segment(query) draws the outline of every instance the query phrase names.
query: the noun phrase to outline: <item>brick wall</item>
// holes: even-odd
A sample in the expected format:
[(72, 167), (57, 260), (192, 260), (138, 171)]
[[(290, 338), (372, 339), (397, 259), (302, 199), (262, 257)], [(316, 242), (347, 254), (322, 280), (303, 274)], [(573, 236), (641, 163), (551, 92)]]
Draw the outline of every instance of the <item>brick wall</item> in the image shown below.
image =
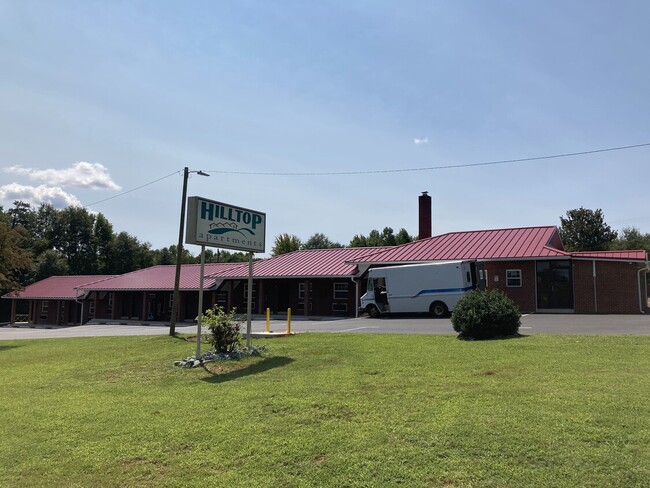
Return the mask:
[[(488, 273), (488, 278), (487, 289), (498, 289), (503, 291), (519, 306), (521, 313), (528, 313), (536, 311), (536, 270), (534, 261), (505, 261), (501, 262), (485, 262), (484, 265)], [(506, 270), (510, 269), (520, 269), (522, 273), (522, 287), (506, 287)]]
[(573, 260), (573, 267), (575, 303), (577, 313), (625, 314), (630, 313), (639, 313), (638, 273), (640, 266), (636, 263), (605, 261), (596, 261), (596, 275), (594, 288), (593, 261), (583, 261)]

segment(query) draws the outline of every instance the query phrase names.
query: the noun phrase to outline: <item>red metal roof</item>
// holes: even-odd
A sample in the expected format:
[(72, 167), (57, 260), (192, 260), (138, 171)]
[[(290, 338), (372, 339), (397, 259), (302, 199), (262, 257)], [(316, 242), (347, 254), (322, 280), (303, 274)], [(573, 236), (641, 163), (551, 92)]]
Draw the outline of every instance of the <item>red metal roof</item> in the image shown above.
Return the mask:
[(647, 254), (645, 250), (625, 250), (621, 251), (601, 251), (579, 252), (572, 252), (570, 257), (579, 258), (602, 259), (628, 260), (641, 261), (647, 261)]
[[(379, 251), (390, 249), (388, 246), (378, 248), (340, 248), (297, 251), (254, 262), (253, 273), (254, 278), (275, 278), (326, 277), (355, 276), (358, 266), (349, 263), (373, 251)], [(246, 263), (243, 267), (229, 269), (211, 276), (215, 278), (243, 278), (248, 276), (248, 267)]]
[(3, 298), (36, 299), (50, 299), (73, 300), (84, 293), (75, 289), (86, 284), (112, 278), (114, 276), (100, 275), (76, 275), (74, 276), (53, 276), (40, 281), (26, 287), (24, 290), (11, 292), (3, 296)]
[[(176, 265), (160, 265), (139, 270), (88, 285), (82, 288), (87, 291), (117, 291), (138, 290), (173, 291), (175, 278)], [(181, 272), (179, 290), (199, 290), (200, 265), (196, 264), (181, 265)], [(205, 263), (204, 276), (215, 274), (231, 268), (236, 268), (248, 265), (244, 263)], [(204, 278), (204, 288), (208, 289), (214, 286), (217, 281), (213, 278)]]
[(554, 225), (544, 227), (534, 227), (458, 232), (454, 232), (428, 238), (388, 249), (381, 252), (376, 252), (350, 261), (356, 263), (384, 263), (417, 262), (443, 260), (476, 259), (515, 259), (570, 256), (562, 250), (558, 230)]

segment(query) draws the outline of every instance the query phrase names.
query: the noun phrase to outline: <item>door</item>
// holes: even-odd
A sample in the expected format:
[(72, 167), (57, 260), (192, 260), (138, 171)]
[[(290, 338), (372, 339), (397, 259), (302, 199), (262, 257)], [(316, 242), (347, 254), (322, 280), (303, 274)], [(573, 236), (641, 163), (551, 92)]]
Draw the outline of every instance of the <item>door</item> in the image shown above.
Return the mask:
[(541, 310), (572, 310), (574, 306), (571, 262), (568, 260), (537, 261), (537, 308)]

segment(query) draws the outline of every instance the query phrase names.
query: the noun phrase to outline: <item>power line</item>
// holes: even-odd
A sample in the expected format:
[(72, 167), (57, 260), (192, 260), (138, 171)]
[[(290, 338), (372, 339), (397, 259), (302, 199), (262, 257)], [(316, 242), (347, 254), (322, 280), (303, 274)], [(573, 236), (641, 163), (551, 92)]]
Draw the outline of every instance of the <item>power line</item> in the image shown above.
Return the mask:
[[(367, 170), (332, 172), (253, 172), (218, 170), (204, 171), (208, 173), (240, 175), (269, 176), (331, 176), (377, 174), (401, 173), (408, 172), (428, 171), (457, 168), (484, 166), (517, 163), (570, 157), (600, 153), (617, 151), (650, 146), (650, 142), (639, 144), (606, 148), (584, 151), (543, 156), (472, 163), (451, 164), (438, 166), (415, 168), (389, 169), (383, 170)], [(126, 191), (116, 195), (85, 205), (88, 207), (100, 204), (136, 191), (156, 183), (177, 174), (182, 173), (182, 170), (177, 170), (162, 177)]]
[(105, 202), (136, 191), (156, 183), (176, 174), (182, 173), (182, 170), (177, 170), (167, 175), (152, 181), (118, 194), (99, 201), (86, 205), (84, 206), (88, 207), (100, 204)]
[(342, 171), (338, 172), (258, 172), (215, 170), (205, 171), (209, 173), (240, 175), (271, 176), (331, 176), (354, 175), (377, 174), (397, 173), (427, 171), (457, 168), (484, 166), (526, 162), (553, 159), (617, 151), (650, 146), (650, 142), (639, 144), (614, 147), (584, 151), (534, 157), (471, 163), (452, 164), (437, 166), (413, 168), (375, 170)]

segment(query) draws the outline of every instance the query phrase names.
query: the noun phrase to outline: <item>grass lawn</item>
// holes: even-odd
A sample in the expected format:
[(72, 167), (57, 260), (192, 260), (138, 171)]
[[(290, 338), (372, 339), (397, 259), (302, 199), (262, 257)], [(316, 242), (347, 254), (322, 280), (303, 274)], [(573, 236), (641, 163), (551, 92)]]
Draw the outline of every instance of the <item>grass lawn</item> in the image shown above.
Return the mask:
[(179, 486), (309, 487), (314, 486), (548, 487), (552, 486), (650, 487), (650, 337), (620, 336), (535, 336), (503, 341), (464, 342), (448, 336), (302, 334), (291, 338), (254, 341), (270, 348), (265, 357), (210, 366), (213, 371), (174, 368), (173, 361), (192, 355), (194, 344), (165, 336), (12, 341), (0, 343), (0, 398), (3, 406), (0, 427), (0, 486)]

